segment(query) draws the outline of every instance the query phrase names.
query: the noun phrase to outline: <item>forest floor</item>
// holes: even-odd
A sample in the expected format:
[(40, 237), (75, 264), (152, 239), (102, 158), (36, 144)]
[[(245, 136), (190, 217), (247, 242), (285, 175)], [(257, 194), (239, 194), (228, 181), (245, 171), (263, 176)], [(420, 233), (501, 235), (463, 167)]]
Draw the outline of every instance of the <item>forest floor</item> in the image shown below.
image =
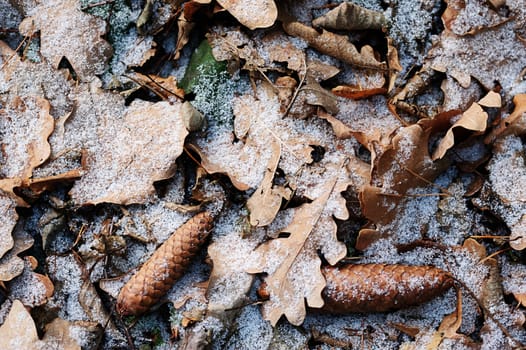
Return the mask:
[(194, 0), (0, 0), (0, 323), (0, 349), (515, 349), (525, 347), (526, 257), (526, 6), (520, 0), (358, 0), (346, 3), (327, 0), (300, 1)]

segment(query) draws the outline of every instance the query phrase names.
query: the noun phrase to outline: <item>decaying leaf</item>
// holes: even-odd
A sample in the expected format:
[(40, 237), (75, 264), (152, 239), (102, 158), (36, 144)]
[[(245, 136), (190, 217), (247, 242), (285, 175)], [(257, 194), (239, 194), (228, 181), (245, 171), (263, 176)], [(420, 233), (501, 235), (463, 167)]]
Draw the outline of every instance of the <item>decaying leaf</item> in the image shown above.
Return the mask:
[(315, 19), (312, 23), (314, 27), (321, 27), (329, 29), (342, 30), (363, 30), (367, 29), (374, 30), (380, 30), (385, 29), (388, 23), (383, 13), (366, 9), (351, 2), (344, 2), (324, 15)]
[(469, 109), (465, 111), (455, 123), (447, 132), (443, 139), (440, 142), (437, 148), (432, 155), (432, 159), (435, 160), (443, 158), (447, 151), (455, 145), (455, 136), (454, 132), (456, 128), (462, 128), (471, 131), (480, 133), (486, 130), (487, 124), (488, 114), (482, 109), (481, 105), (477, 103), (473, 103)]
[(510, 18), (502, 17), (487, 2), (482, 2), (470, 0), (447, 0), (447, 7), (442, 16), (442, 20), (446, 29), (460, 36), (475, 34), (480, 31), (497, 26), (509, 20)]
[[(342, 202), (340, 193), (348, 187), (348, 181), (340, 179), (338, 172), (343, 168), (341, 164), (334, 169), (336, 173), (324, 178), (322, 184), (317, 190), (318, 194), (311, 203), (305, 204), (293, 211), (293, 216), (289, 225), (280, 231), (290, 233), (290, 237), (273, 239), (258, 247), (254, 252), (256, 257), (254, 265), (247, 271), (253, 273), (268, 272), (266, 280), (268, 291), (271, 297), (263, 306), (263, 317), (275, 325), (281, 316), (285, 315), (291, 323), (297, 325), (302, 323), (306, 315), (305, 298), (308, 306), (318, 308), (324, 305), (321, 293), (325, 285), (325, 280), (320, 270), (321, 262), (317, 254), (318, 249), (331, 264), (335, 264), (346, 255), (346, 247), (336, 239), (336, 226), (331, 216), (334, 215), (341, 219), (346, 219), (348, 213)], [(339, 214), (333, 212), (333, 208), (338, 210)]]
[(57, 319), (51, 323), (47, 328), (49, 335), (45, 334), (42, 340), (39, 339), (35, 324), (30, 314), (19, 300), (14, 300), (8, 316), (5, 322), (0, 328), (0, 344), (2, 344), (2, 349), (9, 350), (25, 349), (32, 350), (44, 349), (77, 350), (81, 349), (77, 339), (73, 338), (69, 331), (66, 331), (66, 321)]
[[(17, 229), (13, 231), (12, 237), (15, 243), (8, 253), (1, 257), (0, 262), (0, 281), (9, 281), (21, 274), (24, 270), (24, 260), (17, 256), (18, 254), (28, 249), (33, 245), (34, 239), (29, 234), (22, 230)], [(13, 227), (7, 224), (8, 217), (7, 213), (1, 216), (4, 218), (4, 224), (8, 229)], [(9, 237), (11, 237), (11, 229), (9, 232)]]
[[(47, 276), (34, 272), (37, 263), (35, 258), (30, 256), (25, 258), (25, 265), (22, 274), (16, 277), (7, 283), (7, 285), (10, 290), (12, 296), (23, 303), (26, 307), (32, 307), (39, 306), (47, 302), (49, 298), (53, 295), (54, 289), (53, 283), (51, 281)], [(27, 287), (31, 285), (31, 289)]]
[[(71, 83), (67, 81), (64, 70), (57, 70), (49, 64), (45, 62), (39, 63), (34, 63), (28, 60), (22, 60), (17, 53), (13, 50), (5, 43), (0, 40), (0, 91), (2, 94), (1, 100), (7, 105), (11, 105), (15, 102), (8, 102), (14, 100), (27, 98), (35, 100), (37, 97), (49, 101), (50, 104), (49, 113), (57, 118), (66, 114), (71, 108), (71, 102), (67, 97), (70, 92)], [(40, 106), (45, 109), (44, 105)]]
[(318, 144), (314, 135), (309, 135), (306, 140), (304, 135), (302, 140), (295, 138), (301, 134), (300, 128), (308, 124), (289, 118), (282, 118), (277, 97), (271, 90), (260, 89), (257, 99), (249, 95), (242, 96), (234, 100), (234, 132), (238, 142), (232, 142), (234, 136), (229, 126), (224, 126), (222, 132), (211, 139), (198, 141), (197, 147), (202, 161), (202, 166), (210, 173), (222, 172), (228, 175), (234, 185), (241, 190), (246, 190), (250, 188), (258, 188), (253, 195), (261, 201), (250, 200), (251, 222), (256, 225), (266, 225), (273, 219), (272, 215), (276, 213), (281, 204), (281, 198), (287, 198), (291, 191), (284, 186), (273, 184), (274, 172), (279, 163), (280, 168), (288, 175), (293, 175), (305, 164), (312, 162), (311, 154), (313, 145)]
[(526, 181), (526, 169), (524, 153), (524, 146), (519, 137), (511, 135), (497, 141), (494, 147), (494, 156), (488, 165), (489, 175), (489, 180), (493, 190), (499, 198), (501, 205), (496, 207), (493, 205), (491, 209), (497, 213), (501, 217), (511, 230), (510, 241), (510, 245), (513, 249), (522, 250), (526, 248), (526, 204), (526, 190), (522, 184)]
[(274, 0), (265, 0), (254, 3), (255, 2), (244, 0), (218, 0), (218, 3), (237, 19), (238, 21), (249, 29), (264, 28), (272, 26), (277, 18), (278, 11)]
[(513, 112), (506, 118), (502, 119), (498, 126), (494, 129), (486, 139), (487, 143), (493, 141), (498, 137), (503, 137), (510, 134), (521, 135), (526, 132), (526, 94), (518, 94), (513, 98), (513, 102), (515, 106)]
[[(6, 252), (13, 248), (14, 242), (13, 238), (11, 234), (13, 229), (15, 226), (18, 219), (18, 216), (15, 210), (16, 202), (11, 193), (0, 189), (0, 214), (3, 219), (3, 223), (0, 229), (0, 258), (4, 258)], [(9, 191), (11, 191), (13, 187), (9, 186)]]
[(315, 29), (296, 21), (283, 21), (283, 28), (287, 34), (304, 39), (310, 46), (324, 54), (337, 58), (346, 63), (362, 68), (386, 70), (387, 66), (384, 62), (377, 61), (375, 57), (369, 53), (359, 52), (353, 44), (349, 41), (347, 37), (329, 32), (324, 30), (320, 33)]
[(50, 148), (47, 139), (53, 130), (54, 124), (53, 118), (49, 113), (50, 107), (49, 102), (44, 99), (37, 97), (28, 97), (16, 99), (11, 104), (0, 110), (0, 127), (2, 131), (1, 138), (3, 152), (6, 156), (2, 158), (1, 164), (2, 168), (0, 176), (3, 178), (19, 178), (26, 181), (32, 174), (34, 168), (44, 162), (50, 154)]
[(40, 52), (54, 67), (58, 66), (63, 57), (66, 57), (82, 81), (91, 81), (95, 75), (100, 74), (104, 71), (106, 62), (112, 54), (111, 46), (102, 38), (106, 33), (106, 23), (101, 19), (81, 11), (79, 2), (75, 0), (53, 0), (41, 3), (29, 13), (30, 17), (25, 18), (20, 27), (20, 31), (25, 35), (30, 36), (40, 30), (40, 39), (41, 45)]
[[(465, 88), (469, 87), (472, 77), (478, 81), (488, 90), (493, 89), (495, 80), (499, 82), (503, 89), (512, 95), (517, 87), (516, 83), (521, 76), (526, 58), (526, 51), (523, 43), (515, 39), (513, 28), (513, 20), (490, 30), (481, 31), (473, 35), (459, 37), (448, 31), (443, 32), (439, 40), (429, 53), (428, 58), (431, 68), (441, 72), (445, 72), (453, 77)], [(501, 53), (498, 55), (488, 55), (486, 49), (488, 42), (492, 42), (492, 51)]]

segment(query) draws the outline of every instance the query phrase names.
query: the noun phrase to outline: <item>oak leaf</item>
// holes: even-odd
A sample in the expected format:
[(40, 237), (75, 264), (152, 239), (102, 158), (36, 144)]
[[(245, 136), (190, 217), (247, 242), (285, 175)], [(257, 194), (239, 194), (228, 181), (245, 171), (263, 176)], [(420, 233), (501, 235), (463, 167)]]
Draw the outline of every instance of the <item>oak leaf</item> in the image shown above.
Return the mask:
[(314, 27), (321, 27), (329, 29), (342, 30), (381, 30), (386, 28), (388, 23), (383, 13), (367, 9), (350, 2), (344, 2), (339, 5), (322, 16), (315, 19), (312, 23)]
[(265, 28), (272, 26), (277, 18), (278, 11), (274, 0), (264, 0), (256, 2), (244, 0), (218, 0), (218, 3), (240, 22), (240, 23), (250, 29)]
[(20, 25), (20, 32), (25, 35), (30, 36), (40, 30), (40, 53), (56, 68), (64, 56), (66, 57), (79, 77), (83, 81), (91, 81), (95, 75), (100, 74), (104, 72), (106, 62), (112, 54), (112, 47), (102, 38), (106, 33), (106, 23), (101, 19), (81, 11), (79, 0), (49, 0), (41, 3), (29, 12), (29, 16), (24, 19)]
[(64, 350), (80, 350), (79, 340), (74, 338), (70, 332), (65, 329), (64, 325), (67, 321), (57, 319), (47, 326), (47, 330), (50, 334), (45, 334), (41, 341), (38, 336), (36, 326), (29, 312), (19, 300), (14, 300), (6, 320), (0, 328), (0, 337), (3, 349), (8, 350), (15, 350), (19, 349), (36, 350), (50, 348)]
[(456, 140), (454, 132), (457, 128), (460, 128), (477, 133), (481, 133), (486, 130), (487, 124), (488, 114), (482, 109), (481, 105), (491, 107), (500, 107), (500, 94), (493, 92), (491, 92), (477, 103), (473, 103), (449, 129), (444, 137), (440, 142), (437, 148), (432, 155), (432, 159), (435, 160), (443, 158), (447, 151), (454, 146)]
[(254, 252), (255, 256), (254, 265), (249, 268), (247, 272), (254, 273), (265, 272), (269, 275), (266, 279), (267, 287), (271, 299), (264, 303), (262, 312), (265, 319), (275, 325), (281, 316), (285, 315), (291, 324), (298, 325), (302, 323), (306, 315), (305, 298), (308, 306), (319, 308), (323, 306), (324, 302), (321, 293), (325, 286), (325, 279), (320, 270), (321, 263), (317, 251), (321, 252), (330, 264), (334, 265), (346, 255), (346, 246), (336, 239), (336, 225), (331, 216), (344, 220), (349, 216), (340, 192), (346, 190), (349, 184), (349, 179), (341, 178), (346, 176), (341, 163), (332, 165), (322, 179), (322, 183), (312, 191), (317, 194), (310, 199), (314, 200), (294, 209), (291, 221), (281, 232), (291, 234), (286, 238), (275, 238), (259, 246)]

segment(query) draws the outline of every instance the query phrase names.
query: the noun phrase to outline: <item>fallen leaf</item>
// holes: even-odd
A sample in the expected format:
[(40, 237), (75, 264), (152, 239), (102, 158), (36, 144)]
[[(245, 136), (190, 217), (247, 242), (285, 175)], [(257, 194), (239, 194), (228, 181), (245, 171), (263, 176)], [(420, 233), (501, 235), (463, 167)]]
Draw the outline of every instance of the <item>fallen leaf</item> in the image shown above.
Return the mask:
[[(142, 203), (151, 199), (154, 192), (153, 182), (171, 177), (174, 173), (175, 159), (182, 153), (184, 140), (188, 132), (184, 126), (181, 102), (168, 103), (163, 101), (155, 103), (136, 101), (125, 109), (123, 98), (108, 92), (103, 92), (94, 87), (91, 91), (84, 88), (77, 93), (78, 107), (68, 119), (63, 139), (51, 138), (52, 146), (57, 153), (64, 149), (85, 148), (87, 153), (86, 168), (81, 179), (76, 182), (70, 192), (73, 199), (79, 204), (108, 202), (125, 204), (132, 203)], [(93, 107), (93, 99), (106, 101), (104, 109)], [(82, 130), (82, 136), (73, 134)]]
[(512, 134), (517, 135), (523, 135), (526, 131), (526, 94), (517, 94), (513, 99), (514, 106), (514, 110), (507, 118), (503, 118), (499, 124), (488, 136), (485, 141), (487, 143), (493, 142), (496, 138), (501, 137)]
[[(16, 202), (11, 193), (10, 192), (5, 192), (2, 188), (0, 191), (0, 214), (3, 219), (3, 224), (0, 229), (0, 258), (4, 259), (6, 252), (13, 248), (14, 242), (13, 238), (11, 234), (18, 220), (18, 216), (15, 210)], [(9, 191), (13, 188), (10, 185), (10, 187)]]
[(103, 73), (107, 61), (112, 53), (112, 47), (102, 38), (106, 33), (106, 23), (101, 19), (81, 11), (79, 2), (75, 0), (54, 0), (41, 3), (29, 13), (29, 17), (25, 18), (20, 25), (20, 32), (29, 37), (40, 30), (40, 52), (56, 69), (63, 57), (66, 57), (79, 77), (83, 81), (91, 81), (95, 75)]
[[(13, 231), (12, 237), (14, 241), (14, 245), (0, 260), (0, 281), (9, 281), (23, 272), (24, 268), (24, 260), (17, 256), (18, 254), (29, 249), (33, 245), (34, 239), (29, 234), (22, 230), (17, 229)], [(8, 215), (2, 215), (4, 222)], [(11, 229), (9, 232), (9, 237), (11, 237)], [(7, 227), (13, 229), (8, 224)]]
[(335, 95), (356, 100), (362, 99), (377, 95), (383, 95), (387, 93), (387, 89), (383, 88), (361, 89), (360, 87), (350, 86), (337, 86), (331, 90)]
[(255, 3), (251, 1), (243, 0), (218, 0), (217, 2), (241, 23), (249, 29), (266, 28), (272, 26), (277, 18), (278, 11), (274, 0), (263, 0)]
[[(478, 81), (488, 90), (492, 90), (496, 80), (501, 85), (503, 90), (513, 95), (517, 80), (520, 79), (526, 58), (526, 51), (523, 43), (515, 39), (515, 35), (513, 30), (514, 22), (511, 20), (499, 26), (472, 35), (460, 37), (448, 31), (442, 32), (440, 38), (429, 52), (427, 60), (433, 69), (447, 74), (453, 77), (465, 88), (469, 87), (472, 77)], [(499, 52), (499, 55), (487, 55), (488, 43), (491, 43), (491, 52)]]
[(484, 30), (497, 26), (509, 20), (510, 18), (502, 17), (486, 2), (482, 2), (471, 0), (447, 0), (447, 7), (442, 16), (443, 23), (446, 29), (460, 36), (468, 35), (472, 35)]
[(473, 103), (469, 109), (464, 112), (461, 116), (447, 132), (443, 139), (440, 142), (437, 148), (432, 155), (432, 160), (442, 159), (448, 150), (454, 146), (455, 142), (455, 136), (454, 131), (458, 128), (462, 128), (466, 130), (481, 133), (486, 129), (487, 125), (488, 114), (484, 111), (478, 103)]
[(32, 175), (34, 168), (43, 163), (50, 155), (50, 146), (47, 140), (54, 128), (54, 122), (53, 118), (49, 113), (50, 105), (47, 100), (37, 97), (27, 97), (14, 99), (11, 104), (0, 110), (0, 127), (3, 131), (1, 136), (2, 152), (6, 156), (2, 157), (0, 178), (19, 178), (26, 182)]
[(26, 349), (37, 349), (37, 344), (39, 340), (36, 327), (30, 314), (19, 300), (14, 300), (7, 318), (0, 328), (0, 339), (2, 339), (3, 348), (7, 350)]
[(346, 255), (346, 247), (336, 239), (336, 226), (332, 218), (334, 207), (341, 212), (336, 217), (344, 220), (348, 215), (340, 193), (346, 189), (349, 183), (340, 179), (338, 172), (342, 169), (342, 165), (334, 165), (333, 172), (329, 172), (323, 180), (322, 185), (317, 188), (317, 195), (311, 203), (305, 204), (294, 210), (292, 220), (288, 226), (280, 231), (291, 234), (286, 238), (276, 238), (261, 245), (254, 251), (255, 256), (254, 265), (249, 268), (247, 272), (254, 273), (266, 272), (269, 276), (265, 279), (271, 299), (263, 304), (263, 316), (274, 326), (282, 315), (286, 316), (290, 323), (297, 325), (301, 324), (305, 317), (306, 311), (304, 298), (310, 307), (320, 308), (324, 303), (321, 293), (325, 285), (325, 280), (320, 270), (321, 262), (316, 251), (321, 252), (331, 265), (335, 264)]
[(347, 37), (329, 32), (324, 30), (320, 33), (315, 29), (299, 22), (286, 20), (282, 23), (284, 31), (291, 36), (302, 38), (312, 47), (322, 53), (336, 58), (346, 63), (362, 68), (386, 70), (386, 63), (377, 61), (373, 55), (360, 53), (353, 44), (349, 41)]
[(57, 318), (46, 327), (46, 333), (41, 341), (39, 339), (35, 324), (30, 314), (19, 300), (14, 300), (8, 316), (4, 323), (0, 328), (0, 337), (3, 349), (8, 350), (25, 349), (29, 350), (48, 349), (52, 348), (59, 350), (80, 350), (79, 339), (75, 338), (73, 334), (67, 329), (69, 322)]
[(315, 19), (312, 23), (314, 27), (321, 27), (329, 29), (342, 30), (381, 30), (387, 27), (388, 23), (383, 13), (367, 9), (350, 2), (344, 2), (339, 5), (322, 16)]
[[(36, 265), (36, 260), (32, 261), (35, 258), (29, 257), (25, 257), (24, 265), (24, 269), (21, 275), (18, 276), (6, 283), (13, 298), (21, 301), (25, 306), (30, 307), (40, 306), (47, 302), (54, 292), (54, 287), (51, 281), (47, 276), (34, 272)], [(32, 286), (29, 289), (28, 286)]]

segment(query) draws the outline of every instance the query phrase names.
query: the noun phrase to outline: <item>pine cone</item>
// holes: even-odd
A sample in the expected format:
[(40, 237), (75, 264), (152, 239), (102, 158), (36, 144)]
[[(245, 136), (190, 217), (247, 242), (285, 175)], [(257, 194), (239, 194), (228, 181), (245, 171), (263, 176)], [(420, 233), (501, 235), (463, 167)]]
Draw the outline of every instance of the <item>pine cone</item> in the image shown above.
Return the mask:
[(323, 292), (325, 303), (323, 309), (331, 313), (374, 312), (384, 312), (422, 304), (442, 294), (454, 285), (454, 280), (450, 274), (438, 268), (427, 266), (418, 266), (371, 264), (351, 264), (338, 267), (327, 266), (322, 268), (322, 272), (326, 278), (327, 284)]
[(208, 212), (201, 212), (189, 220), (174, 232), (153, 254), (140, 269), (124, 286), (119, 293), (116, 306), (117, 312), (123, 315), (138, 315), (147, 311), (163, 297), (173, 285), (184, 273), (193, 258), (199, 251), (212, 227), (213, 216)]

